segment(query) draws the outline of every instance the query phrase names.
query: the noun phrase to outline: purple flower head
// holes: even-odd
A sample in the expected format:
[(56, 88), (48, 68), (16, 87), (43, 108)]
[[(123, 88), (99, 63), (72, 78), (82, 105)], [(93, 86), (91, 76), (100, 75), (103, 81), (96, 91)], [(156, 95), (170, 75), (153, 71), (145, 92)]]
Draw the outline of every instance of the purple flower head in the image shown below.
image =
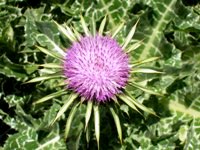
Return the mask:
[(64, 74), (68, 80), (68, 88), (72, 89), (82, 96), (88, 100), (94, 100), (98, 102), (104, 102), (108, 100), (120, 92), (122, 88), (126, 85), (129, 75), (128, 58), (127, 54), (123, 52), (122, 48), (118, 44), (115, 40), (107, 36), (95, 35), (97, 36), (88, 36), (82, 37), (80, 41), (74, 42), (71, 47), (67, 50), (64, 62)]

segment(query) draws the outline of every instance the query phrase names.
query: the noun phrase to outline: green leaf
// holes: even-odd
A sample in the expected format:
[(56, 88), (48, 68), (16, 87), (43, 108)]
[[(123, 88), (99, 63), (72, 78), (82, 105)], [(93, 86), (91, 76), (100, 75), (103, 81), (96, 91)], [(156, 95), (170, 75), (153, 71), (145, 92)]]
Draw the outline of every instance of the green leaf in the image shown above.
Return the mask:
[(69, 116), (68, 116), (65, 128), (65, 134), (64, 135), (65, 139), (67, 139), (71, 126), (72, 121), (76, 112), (78, 107), (80, 104), (80, 102), (78, 103), (74, 106), (73, 107), (71, 111), (70, 112)]
[(182, 115), (187, 115), (192, 117), (195, 118), (200, 118), (200, 111), (198, 110), (199, 108), (199, 104), (200, 100), (199, 99), (196, 99), (192, 101), (194, 102), (189, 106), (191, 107), (186, 107), (185, 105), (180, 103), (181, 102), (170, 100), (169, 105), (169, 109), (174, 112), (178, 112), (184, 114)]
[[(149, 17), (147, 18), (149, 22), (144, 22), (148, 28), (148, 30), (144, 30), (144, 27), (140, 29), (142, 30), (137, 32), (142, 35), (144, 36), (139, 36), (143, 39), (145, 39), (144, 42), (144, 44), (139, 48), (140, 54), (140, 58), (138, 59), (142, 60), (146, 59), (146, 58), (154, 56), (160, 52), (159, 49), (159, 45), (163, 36), (163, 34), (162, 34), (166, 26), (171, 20), (175, 18), (176, 15), (174, 11), (176, 2), (178, 1), (176, 0), (166, 0), (162, 2), (164, 3), (160, 3), (160, 0), (157, 0), (153, 1), (149, 1), (150, 4), (154, 11), (156, 15), (156, 19), (153, 19), (153, 14)], [(152, 20), (153, 24), (150, 23)], [(142, 3), (146, 4), (145, 2)]]
[(33, 104), (37, 104), (45, 102), (52, 99), (56, 97), (63, 96), (61, 95), (67, 94), (66, 90), (60, 90), (60, 91), (52, 93), (34, 102)]
[(122, 144), (122, 131), (119, 117), (118, 116), (112, 107), (110, 107), (110, 110), (112, 115), (114, 119), (114, 120), (117, 130), (120, 141)]
[(24, 130), (18, 133), (14, 134), (10, 136), (9, 137), (6, 141), (5, 145), (4, 146), (4, 150), (18, 149), (22, 149), (20, 148), (24, 147), (22, 148), (26, 150), (31, 149), (35, 149), (37, 148), (39, 144), (37, 140), (37, 135), (36, 131), (32, 128), (28, 127), (29, 128), (24, 128)]
[(199, 131), (200, 119), (194, 119), (191, 124), (187, 132), (187, 138), (185, 142), (184, 149), (198, 149), (199, 145), (199, 137), (200, 139)]
[(61, 137), (58, 135), (53, 138), (42, 144), (35, 149), (36, 150), (43, 150), (47, 147), (50, 146), (52, 150), (53, 144), (58, 143)]
[[(61, 107), (60, 105), (54, 102), (49, 108), (48, 110), (43, 111), (43, 113), (44, 115), (38, 119), (39, 121), (39, 127), (37, 128), (42, 129), (47, 129), (50, 125), (52, 121), (55, 117), (57, 113)], [(53, 128), (49, 129), (52, 130), (52, 129)], [(58, 134), (56, 133), (55, 133), (56, 135)]]
[(63, 106), (61, 108), (57, 114), (55, 118), (52, 122), (51, 125), (53, 125), (57, 120), (58, 119), (63, 115), (66, 110), (67, 112), (67, 110), (69, 107), (74, 101), (78, 96), (77, 94), (72, 93), (67, 100), (68, 101), (65, 101)]
[[(99, 0), (96, 6), (96, 9), (92, 9), (91, 11), (95, 12), (99, 18), (103, 18), (106, 14), (109, 21), (108, 24), (108, 28), (112, 29), (120, 22), (121, 22), (128, 13), (128, 8), (129, 10), (131, 1), (125, 1), (115, 0), (111, 1), (103, 0)], [(114, 11), (117, 10), (119, 11)]]
[(93, 106), (94, 114), (94, 119), (95, 133), (96, 138), (98, 147), (99, 150), (100, 133), (100, 120), (99, 105), (97, 104)]
[(87, 129), (88, 125), (92, 112), (93, 102), (92, 101), (88, 101), (87, 103), (87, 107), (85, 117), (85, 131)]
[(37, 34), (35, 37), (35, 40), (43, 47), (47, 47), (47, 49), (51, 50), (51, 51), (56, 53), (60, 55), (62, 58), (65, 54), (64, 50), (59, 47), (59, 46), (61, 43), (59, 30), (55, 24), (51, 22), (36, 22), (36, 25), (40, 32), (42, 32), (41, 34)]
[[(48, 128), (47, 125), (46, 123), (46, 128), (41, 129), (44, 131), (44, 129), (46, 130), (46, 134), (43, 134), (41, 137), (40, 134), (38, 134), (39, 139), (38, 140), (40, 143), (38, 147), (37, 146), (37, 150), (49, 150), (47, 149), (55, 150), (57, 149), (62, 150), (66, 150), (67, 146), (66, 148), (66, 142), (63, 137), (64, 136), (60, 135), (60, 129), (58, 124), (57, 123), (54, 127)], [(48, 121), (50, 120), (50, 119), (53, 115), (50, 114), (45, 117), (50, 117)], [(55, 111), (54, 113), (52, 109), (51, 111), (54, 115), (55, 113)], [(40, 133), (42, 132), (40, 131), (37, 132)], [(55, 106), (57, 107), (58, 106), (54, 105)]]
[(42, 17), (44, 11), (44, 7), (41, 7), (37, 9), (26, 9), (26, 11), (24, 13), (25, 20), (21, 20), (21, 26), (25, 26), (24, 27), (25, 34), (24, 34), (26, 41), (24, 43), (25, 46), (30, 47), (35, 45), (36, 43), (35, 37), (36, 37), (38, 33), (38, 29), (35, 23), (35, 21), (40, 21), (40, 20)]
[[(3, 56), (0, 56), (0, 73), (3, 74), (8, 77), (13, 77), (19, 80), (22, 80), (26, 78), (27, 76), (27, 70), (25, 69), (28, 69), (28, 66), (24, 65), (22, 65), (11, 62), (11, 60), (9, 60), (5, 55), (1, 55)], [(33, 68), (33, 70), (35, 70), (38, 68)]]

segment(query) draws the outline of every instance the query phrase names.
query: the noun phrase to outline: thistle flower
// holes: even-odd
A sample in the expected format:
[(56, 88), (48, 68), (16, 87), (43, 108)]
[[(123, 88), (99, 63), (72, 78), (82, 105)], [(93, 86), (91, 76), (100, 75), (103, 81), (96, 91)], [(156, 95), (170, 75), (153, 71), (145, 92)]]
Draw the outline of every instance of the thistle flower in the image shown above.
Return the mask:
[[(59, 30), (72, 44), (66, 50), (62, 50), (57, 44), (52, 41), (51, 42), (54, 47), (54, 51), (45, 49), (45, 48), (38, 46), (37, 47), (40, 51), (61, 61), (63, 65), (59, 65), (54, 63), (40, 65), (46, 68), (54, 68), (62, 71), (64, 75), (53, 74), (37, 77), (27, 82), (29, 83), (36, 82), (63, 77), (65, 81), (65, 88), (61, 90), (46, 96), (34, 102), (35, 105), (63, 95), (67, 93), (71, 93), (69, 97), (58, 112), (55, 118), (52, 122), (52, 124), (59, 119), (70, 106), (73, 106), (67, 119), (65, 131), (65, 138), (67, 138), (73, 118), (80, 105), (87, 105), (85, 115), (85, 130), (87, 130), (88, 124), (92, 114), (93, 109), (95, 133), (98, 146), (99, 148), (100, 132), (100, 117), (99, 108), (102, 103), (108, 103), (112, 100), (119, 105), (118, 101), (123, 102), (133, 109), (139, 112), (139, 109), (152, 114), (155, 114), (153, 110), (149, 109), (135, 99), (125, 88), (127, 84), (128, 84), (146, 92), (152, 94), (160, 95), (160, 94), (146, 88), (134, 81), (132, 74), (137, 72), (144, 73), (162, 73), (155, 70), (139, 67), (141, 64), (150, 62), (158, 59), (157, 56), (136, 62), (130, 62), (128, 53), (140, 46), (140, 42), (130, 45), (130, 42), (135, 32), (137, 22), (132, 28), (122, 44), (117, 43), (115, 37), (123, 27), (123, 23), (118, 26), (111, 35), (105, 35), (104, 30), (106, 22), (106, 16), (103, 20), (97, 33), (95, 29), (95, 22), (92, 23), (92, 32), (90, 32), (83, 17), (81, 17), (81, 23), (84, 33), (82, 37), (73, 27), (59, 25), (55, 21), (55, 23)], [(120, 119), (117, 114), (115, 109), (112, 105), (108, 105), (110, 111), (113, 117), (116, 126), (120, 141), (122, 143), (122, 132), (120, 123)], [(83, 99), (83, 102), (79, 99)]]
[(81, 38), (81, 40), (73, 43), (71, 47), (67, 50), (64, 62), (64, 74), (67, 78), (68, 82), (68, 88), (75, 91), (86, 99), (99, 102), (106, 102), (118, 93), (119, 93), (121, 88), (124, 87), (127, 82), (129, 74), (128, 60), (128, 56), (123, 51), (116, 41), (111, 38), (107, 36), (101, 36), (97, 35), (95, 36), (88, 36)]

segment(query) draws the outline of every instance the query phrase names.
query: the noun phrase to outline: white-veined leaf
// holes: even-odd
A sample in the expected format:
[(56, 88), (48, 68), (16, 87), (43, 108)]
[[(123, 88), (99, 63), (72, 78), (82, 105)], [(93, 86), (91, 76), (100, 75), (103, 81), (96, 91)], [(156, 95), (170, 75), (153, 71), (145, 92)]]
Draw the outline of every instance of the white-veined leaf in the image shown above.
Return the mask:
[[(161, 2), (160, 0), (155, 0), (153, 1), (148, 1), (152, 8), (154, 8), (155, 13), (157, 14), (153, 24), (152, 25), (148, 24), (148, 30), (138, 30), (137, 33), (141, 35), (140, 36), (139, 38), (141, 38), (145, 39), (142, 46), (140, 47), (138, 51), (140, 51), (140, 60), (144, 60), (145, 59), (159, 54), (161, 56), (159, 48), (164, 37), (163, 33), (166, 29), (166, 27), (173, 19), (176, 20), (175, 17), (177, 15), (174, 10), (178, 9), (174, 7), (178, 6), (177, 5), (177, 0), (166, 0)], [(149, 17), (148, 20), (150, 21)]]
[(61, 135), (58, 135), (53, 138), (42, 144), (37, 147), (38, 148), (34, 150), (42, 150), (47, 149), (48, 146), (53, 146), (54, 143), (58, 143), (61, 137), (59, 136)]
[(62, 49), (53, 41), (47, 36), (47, 37), (49, 40), (49, 41), (53, 46), (55, 51), (59, 53), (61, 56), (65, 56), (65, 53), (63, 49)]

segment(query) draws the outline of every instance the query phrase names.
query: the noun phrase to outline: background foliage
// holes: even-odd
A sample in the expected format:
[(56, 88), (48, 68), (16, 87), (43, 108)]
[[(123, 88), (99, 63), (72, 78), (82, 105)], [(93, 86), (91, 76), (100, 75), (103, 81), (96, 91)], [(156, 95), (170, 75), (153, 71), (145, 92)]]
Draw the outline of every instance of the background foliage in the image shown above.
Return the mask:
[(103, 18), (105, 14), (108, 16), (107, 27), (108, 32), (121, 22), (126, 22), (117, 39), (121, 43), (124, 39), (137, 19), (140, 18), (135, 36), (133, 42), (143, 40), (142, 45), (136, 50), (131, 53), (132, 60), (142, 60), (151, 56), (158, 56), (161, 58), (154, 63), (147, 66), (158, 69), (165, 73), (161, 75), (149, 75), (137, 74), (137, 78), (138, 82), (143, 81), (142, 84), (162, 93), (164, 96), (156, 96), (150, 95), (129, 87), (130, 92), (136, 96), (138, 100), (155, 111), (159, 117), (154, 116), (147, 114), (141, 115), (131, 110), (125, 105), (120, 106), (119, 114), (122, 121), (123, 133), (123, 141), (122, 146), (119, 142), (112, 117), (107, 114), (107, 110), (102, 107), (101, 114), (102, 119), (101, 126), (101, 132), (100, 149), (120, 149), (124, 150), (139, 149), (150, 150), (171, 149), (197, 150), (200, 146), (200, 3), (196, 0), (128, 0), (124, 1), (120, 0), (94, 0), (90, 1), (78, 0), (40, 0), (36, 1), (32, 0), (0, 0), (0, 149), (11, 150), (11, 149), (38, 150), (93, 149), (97, 148), (94, 136), (92, 136), (88, 145), (85, 139), (84, 127), (83, 123), (84, 119), (85, 106), (82, 106), (81, 110), (77, 112), (77, 116), (73, 122), (73, 126), (68, 140), (64, 142), (63, 135), (65, 122), (69, 112), (57, 123), (53, 127), (49, 127), (51, 121), (55, 116), (61, 105), (61, 101), (67, 98), (68, 95), (56, 98), (45, 104), (33, 107), (32, 102), (46, 95), (61, 89), (58, 80), (51, 80), (51, 82), (47, 82), (27, 84), (22, 84), (27, 80), (51, 70), (45, 70), (37, 64), (56, 61), (38, 51), (35, 45), (42, 45), (52, 50), (53, 46), (50, 40), (54, 41), (63, 48), (69, 46), (69, 42), (60, 35), (58, 30), (52, 20), (54, 20), (61, 24), (73, 24), (78, 31), (82, 32), (80, 26), (80, 13), (84, 16), (88, 24), (90, 24), (90, 18), (94, 17), (98, 24)]

